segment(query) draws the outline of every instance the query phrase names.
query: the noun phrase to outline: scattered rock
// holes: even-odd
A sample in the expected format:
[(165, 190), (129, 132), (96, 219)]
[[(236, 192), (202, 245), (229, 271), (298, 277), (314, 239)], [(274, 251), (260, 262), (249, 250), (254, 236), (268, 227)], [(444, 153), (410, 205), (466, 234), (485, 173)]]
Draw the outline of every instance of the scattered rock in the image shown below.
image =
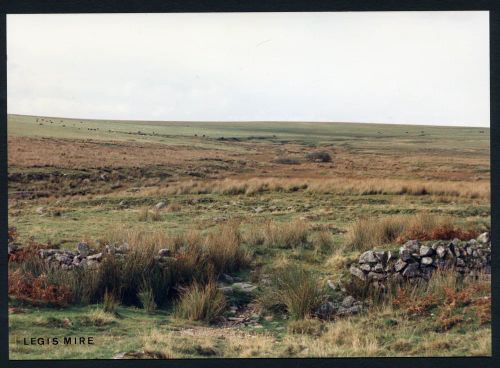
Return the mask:
[(359, 314), (362, 310), (363, 309), (361, 304), (353, 305), (353, 306), (349, 308), (340, 307), (337, 312), (337, 315), (341, 316), (345, 316)]
[(103, 254), (101, 253), (96, 253), (98, 254), (91, 255), (87, 257), (87, 260), (90, 261), (101, 261)]
[(77, 249), (80, 254), (81, 255), (85, 257), (89, 255), (90, 253), (90, 248), (88, 244), (84, 242), (79, 242), (77, 246)]
[(354, 297), (350, 296), (348, 296), (344, 298), (341, 304), (341, 306), (345, 308), (349, 308), (353, 305), (355, 301)]
[(162, 209), (166, 206), (166, 202), (162, 201), (161, 201), (159, 202), (155, 205), (156, 210), (157, 209), (158, 210)]
[(227, 296), (228, 295), (232, 295), (233, 293), (233, 288), (229, 286), (222, 286), (218, 288), (223, 294)]
[(223, 273), (219, 276), (219, 281), (220, 281), (228, 283), (233, 283), (234, 281), (233, 277), (230, 276), (230, 275)]
[(331, 319), (335, 314), (337, 312), (338, 308), (334, 303), (328, 301), (322, 304), (316, 309), (315, 314), (318, 318), (325, 320)]
[(334, 291), (338, 290), (337, 289), (337, 286), (333, 281), (329, 280), (327, 280), (327, 284), (330, 289)]
[(264, 211), (264, 210), (263, 208), (259, 206), (260, 207), (255, 208), (254, 211), (256, 213), (260, 213)]
[(232, 285), (233, 289), (234, 289), (247, 294), (252, 294), (257, 288), (258, 287), (254, 285), (249, 283), (241, 282), (237, 282)]

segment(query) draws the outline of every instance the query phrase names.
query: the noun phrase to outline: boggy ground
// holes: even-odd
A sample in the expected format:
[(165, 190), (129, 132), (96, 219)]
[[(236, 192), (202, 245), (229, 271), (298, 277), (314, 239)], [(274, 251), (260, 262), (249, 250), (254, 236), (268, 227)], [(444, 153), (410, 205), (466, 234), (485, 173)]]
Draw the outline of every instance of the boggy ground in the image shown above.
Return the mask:
[[(11, 359), (108, 358), (127, 351), (131, 357), (160, 358), (195, 357), (228, 357), (486, 355), (491, 353), (490, 327), (484, 300), (489, 301), (489, 282), (485, 280), (456, 285), (450, 276), (438, 279), (451, 290), (468, 295), (450, 311), (441, 303), (428, 303), (419, 314), (403, 303), (404, 295), (400, 293), (368, 306), (362, 314), (323, 321), (309, 314), (295, 319), (286, 308), (273, 310), (266, 301), (266, 289), (260, 279), (276, 269), (302, 267), (311, 273), (316, 288), (323, 288), (329, 280), (337, 283), (347, 278), (345, 270), (363, 250), (375, 248), (393, 249), (417, 228), (432, 235), (439, 226), (465, 232), (489, 230), (490, 214), (489, 129), (348, 124), (285, 123), (209, 123), (102, 121), (10, 115), (8, 120), (9, 200), (9, 225), (17, 227), (19, 245), (34, 241), (49, 247), (74, 249), (80, 240), (99, 250), (125, 232), (155, 234), (155, 248), (174, 247), (175, 239), (199, 232), (200, 238), (237, 222), (238, 246), (245, 252), (246, 262), (224, 271), (258, 287), (253, 296), (242, 301), (228, 299), (220, 311), (223, 320), (193, 321), (192, 314), (179, 312), (182, 292), (168, 292), (167, 302), (147, 313), (142, 304), (129, 303), (105, 310), (102, 296), (58, 309), (10, 299)], [(19, 338), (89, 334), (96, 337), (96, 345), (66, 347), (21, 345)], [(268, 229), (289, 223), (303, 227), (303, 234), (287, 244), (287, 238)], [(308, 153), (325, 150), (332, 157), (329, 162), (308, 159)], [(454, 299), (443, 287), (433, 292)], [(420, 291), (423, 300), (433, 293)]]

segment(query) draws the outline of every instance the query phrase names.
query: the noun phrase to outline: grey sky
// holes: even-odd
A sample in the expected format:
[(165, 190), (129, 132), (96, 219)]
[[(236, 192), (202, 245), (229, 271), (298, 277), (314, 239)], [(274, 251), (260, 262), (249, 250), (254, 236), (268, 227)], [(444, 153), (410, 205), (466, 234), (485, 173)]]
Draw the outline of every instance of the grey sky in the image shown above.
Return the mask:
[(365, 122), (489, 126), (489, 57), (488, 12), (384, 12), (380, 13), (261, 13), (183, 14), (7, 15), (8, 91), (8, 113), (90, 118), (160, 120), (273, 120)]

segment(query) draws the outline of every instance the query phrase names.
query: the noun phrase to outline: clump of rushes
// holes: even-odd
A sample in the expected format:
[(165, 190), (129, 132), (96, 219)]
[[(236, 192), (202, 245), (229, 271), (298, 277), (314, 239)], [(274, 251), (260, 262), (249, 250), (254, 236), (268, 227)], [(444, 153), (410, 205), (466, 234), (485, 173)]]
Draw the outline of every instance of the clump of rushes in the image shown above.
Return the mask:
[(142, 306), (146, 312), (150, 314), (155, 312), (157, 305), (155, 301), (154, 292), (152, 288), (146, 280), (144, 280), (140, 290), (138, 294), (138, 297)]
[(222, 292), (217, 288), (217, 284), (213, 281), (209, 281), (206, 285), (202, 285), (196, 282), (182, 292), (180, 299), (176, 307), (175, 315), (181, 318), (193, 321), (203, 321), (208, 323), (213, 322), (219, 317), (221, 316), (226, 306), (226, 301)]

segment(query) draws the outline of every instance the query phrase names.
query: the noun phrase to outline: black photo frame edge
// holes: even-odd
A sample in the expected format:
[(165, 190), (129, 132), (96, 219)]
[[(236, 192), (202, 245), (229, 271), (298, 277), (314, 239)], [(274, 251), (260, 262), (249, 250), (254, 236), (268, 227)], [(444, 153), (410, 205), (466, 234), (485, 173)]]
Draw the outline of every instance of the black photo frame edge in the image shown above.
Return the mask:
[[(499, 176), (495, 170), (500, 165), (500, 153), (498, 141), (500, 140), (500, 57), (500, 1), (492, 0), (302, 0), (266, 0), (250, 2), (234, 0), (187, 0), (181, 1), (141, 0), (5, 0), (0, 6), (0, 49), (2, 53), (0, 62), (0, 228), (6, 230), (8, 225), (7, 206), (7, 65), (6, 23), (7, 14), (70, 13), (130, 13), (235, 12), (254, 12), (371, 11), (489, 11), (490, 29), (490, 138), (491, 188), (491, 229), (493, 244), (499, 228), (498, 214), (500, 185)], [(464, 367), (468, 366), (487, 367), (500, 366), (500, 362), (498, 358), (500, 338), (498, 313), (500, 309), (498, 305), (500, 286), (495, 284), (498, 277), (500, 261), (498, 253), (493, 245), (492, 253), (492, 357), (464, 357), (436, 358), (422, 357), (400, 358), (309, 358), (295, 359), (291, 358), (273, 359), (264, 358), (248, 359), (185, 359), (163, 360), (20, 360), (14, 361), (8, 359), (8, 313), (7, 290), (7, 241), (5, 235), (0, 240), (0, 367), (35, 367), (39, 366), (62, 367), (88, 367), (97, 365), (104, 367), (200, 367), (230, 367), (237, 366), (241, 368), (257, 366), (274, 367), (384, 367), (406, 365), (413, 367)]]

